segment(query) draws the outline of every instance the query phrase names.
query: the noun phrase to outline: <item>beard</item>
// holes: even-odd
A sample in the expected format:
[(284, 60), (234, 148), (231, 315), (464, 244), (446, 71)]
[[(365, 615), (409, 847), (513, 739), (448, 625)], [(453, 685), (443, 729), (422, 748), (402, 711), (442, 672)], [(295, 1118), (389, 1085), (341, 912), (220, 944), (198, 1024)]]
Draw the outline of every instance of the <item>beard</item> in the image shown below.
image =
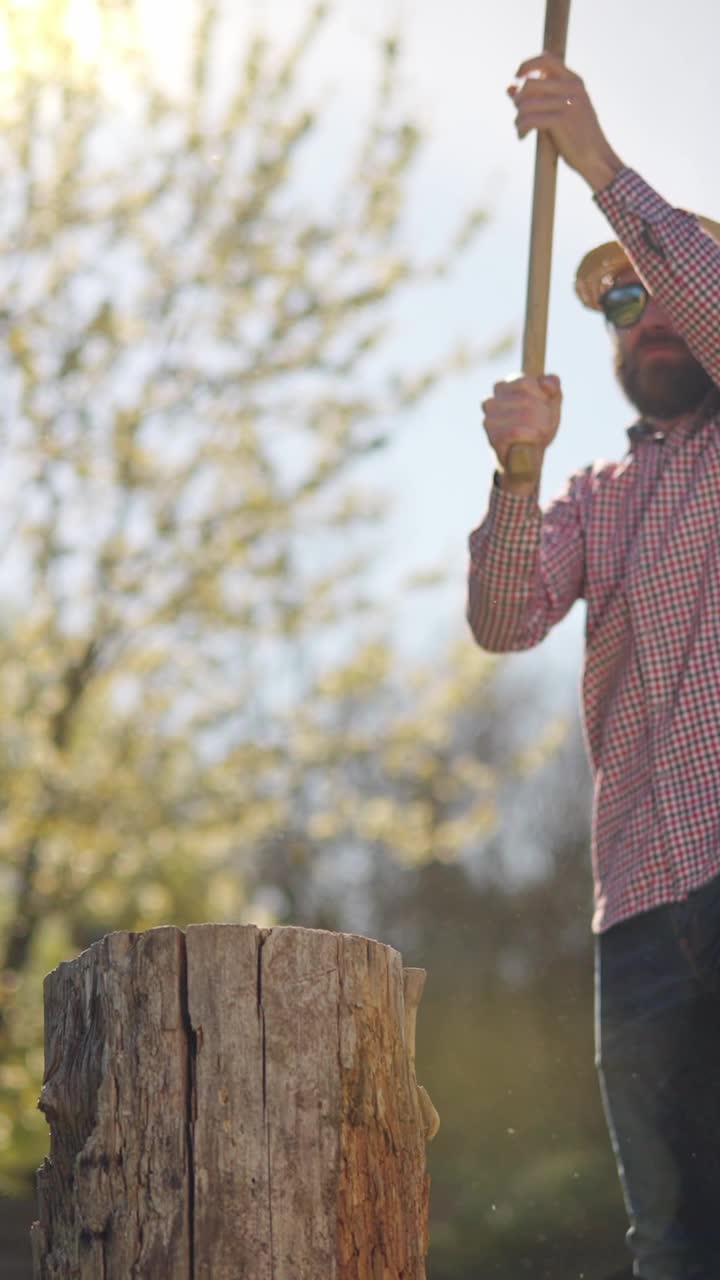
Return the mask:
[(658, 335), (649, 334), (640, 340), (632, 353), (622, 351), (618, 345), (615, 360), (615, 371), (625, 395), (643, 417), (665, 420), (673, 419), (696, 410), (716, 386), (704, 368), (695, 358), (681, 339), (671, 337), (678, 351), (669, 358), (658, 352), (652, 358), (643, 352), (658, 339)]

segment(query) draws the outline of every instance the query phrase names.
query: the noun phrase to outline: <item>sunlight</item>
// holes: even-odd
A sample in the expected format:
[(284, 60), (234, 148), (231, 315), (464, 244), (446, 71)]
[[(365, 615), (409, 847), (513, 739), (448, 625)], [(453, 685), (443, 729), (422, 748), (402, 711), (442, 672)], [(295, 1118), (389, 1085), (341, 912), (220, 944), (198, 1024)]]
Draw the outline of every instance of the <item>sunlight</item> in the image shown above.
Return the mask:
[(5, 26), (0, 26), (0, 80), (5, 78), (11, 72), (13, 65), (13, 58), (12, 51), (7, 31)]
[(0, 20), (0, 72), (33, 68), (41, 72), (49, 51), (58, 47), (58, 40), (63, 44), (63, 57), (68, 57), (86, 67), (97, 63), (102, 50), (103, 22), (96, 0), (67, 0), (60, 4), (47, 0), (16, 0)]
[(96, 63), (102, 46), (102, 25), (96, 0), (69, 0), (66, 17), (62, 27), (80, 61), (86, 64)]
[(137, 21), (133, 4), (106, 5), (100, 0), (15, 0), (11, 5), (0, 7), (0, 74), (9, 78), (12, 73), (54, 77), (59, 71), (83, 77), (103, 69), (105, 73), (121, 64), (126, 53), (137, 45)]
[[(10, 3), (0, 1), (0, 97), (6, 91), (11, 95), (10, 82), (15, 75), (55, 76), (61, 63), (64, 73), (82, 78), (101, 72), (106, 93), (111, 96), (117, 86), (115, 73), (121, 70), (128, 55), (142, 54), (166, 88), (181, 94), (187, 79), (189, 41), (202, 8), (195, 0), (120, 0), (112, 5), (99, 0), (14, 0)], [(235, 22), (242, 23), (242, 9)]]

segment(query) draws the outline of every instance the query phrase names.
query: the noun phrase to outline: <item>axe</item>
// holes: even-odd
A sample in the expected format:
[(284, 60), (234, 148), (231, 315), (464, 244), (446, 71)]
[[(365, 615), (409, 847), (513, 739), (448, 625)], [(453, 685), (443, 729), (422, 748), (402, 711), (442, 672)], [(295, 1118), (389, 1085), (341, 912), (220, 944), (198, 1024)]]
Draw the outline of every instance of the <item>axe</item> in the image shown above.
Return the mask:
[[(557, 152), (549, 135), (540, 130), (537, 136), (524, 335), (523, 340), (522, 373), (538, 377), (544, 373), (557, 169)], [(546, 7), (543, 49), (565, 59), (570, 0), (547, 0)], [(511, 478), (520, 481), (530, 481), (539, 474), (540, 462), (537, 446), (516, 441), (509, 450), (506, 467)]]

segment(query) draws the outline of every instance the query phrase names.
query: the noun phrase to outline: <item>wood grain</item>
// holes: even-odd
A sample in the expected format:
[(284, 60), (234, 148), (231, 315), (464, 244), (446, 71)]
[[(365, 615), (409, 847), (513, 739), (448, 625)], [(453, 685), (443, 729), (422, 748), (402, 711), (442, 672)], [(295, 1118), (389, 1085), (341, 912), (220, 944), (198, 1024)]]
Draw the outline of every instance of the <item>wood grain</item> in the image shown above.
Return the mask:
[(51, 1125), (51, 1150), (38, 1179), (39, 1219), (32, 1231), (35, 1280), (125, 1280), (129, 1277), (211, 1280), (425, 1280), (429, 1186), (425, 1166), (427, 1111), (415, 1078), (415, 1015), (424, 980), (423, 970), (403, 970), (400, 954), (375, 940), (318, 930), (208, 924), (136, 934), (112, 934), (46, 979), (46, 1076), (40, 1104)]
[(185, 1011), (183, 1007), (184, 965), (183, 935), (175, 928), (160, 928), (143, 934), (113, 933), (49, 975), (45, 984), (45, 1078), (39, 1104), (51, 1127), (50, 1155), (38, 1175), (39, 1223), (32, 1231), (35, 1276), (47, 1280), (76, 1277), (87, 1280), (126, 1280), (131, 1276), (168, 1276), (182, 1280), (191, 1275), (189, 1241), (188, 1060)]

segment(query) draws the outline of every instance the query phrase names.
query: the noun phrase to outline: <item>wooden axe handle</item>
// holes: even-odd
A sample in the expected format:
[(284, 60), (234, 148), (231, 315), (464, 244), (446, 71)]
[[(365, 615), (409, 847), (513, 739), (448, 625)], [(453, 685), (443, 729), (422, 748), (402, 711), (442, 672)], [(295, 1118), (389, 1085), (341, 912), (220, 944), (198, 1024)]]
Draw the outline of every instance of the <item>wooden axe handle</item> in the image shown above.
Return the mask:
[[(522, 370), (525, 375), (538, 376), (544, 373), (557, 169), (557, 152), (548, 134), (540, 131), (537, 137), (523, 350)], [(565, 59), (570, 0), (547, 0), (543, 49)], [(509, 449), (506, 469), (512, 479), (528, 482), (538, 477), (541, 461), (537, 446), (518, 442)]]

